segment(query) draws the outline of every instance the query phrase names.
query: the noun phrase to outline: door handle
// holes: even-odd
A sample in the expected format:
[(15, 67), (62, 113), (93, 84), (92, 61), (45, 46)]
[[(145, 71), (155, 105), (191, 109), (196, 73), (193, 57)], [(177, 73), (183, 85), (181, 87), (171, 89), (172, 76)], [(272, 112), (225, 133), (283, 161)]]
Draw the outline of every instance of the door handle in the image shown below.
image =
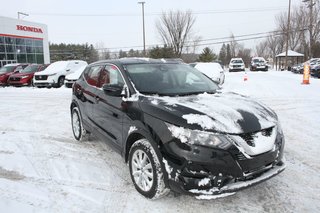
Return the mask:
[(118, 114), (113, 112), (112, 114), (114, 118), (115, 117), (118, 118)]

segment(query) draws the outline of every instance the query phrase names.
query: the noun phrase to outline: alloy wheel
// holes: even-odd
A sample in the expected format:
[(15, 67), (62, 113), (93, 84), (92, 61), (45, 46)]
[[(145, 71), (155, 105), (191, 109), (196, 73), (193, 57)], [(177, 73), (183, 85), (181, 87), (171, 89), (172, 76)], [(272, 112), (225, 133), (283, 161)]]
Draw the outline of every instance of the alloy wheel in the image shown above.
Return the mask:
[(141, 190), (146, 192), (150, 190), (153, 184), (154, 178), (152, 165), (150, 160), (147, 154), (142, 150), (137, 149), (133, 154), (132, 160), (131, 162), (132, 170), (132, 174), (134, 178), (134, 180), (137, 185)]

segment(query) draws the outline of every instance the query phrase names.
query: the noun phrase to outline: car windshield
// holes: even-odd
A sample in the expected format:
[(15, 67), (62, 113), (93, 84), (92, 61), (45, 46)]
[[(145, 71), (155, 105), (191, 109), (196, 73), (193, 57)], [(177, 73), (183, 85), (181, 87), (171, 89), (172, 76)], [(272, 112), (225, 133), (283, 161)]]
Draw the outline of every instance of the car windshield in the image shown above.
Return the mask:
[(253, 62), (256, 63), (264, 63), (264, 61), (260, 59), (254, 59)]
[(21, 71), (19, 72), (24, 73), (29, 73), (36, 72), (38, 69), (39, 65), (30, 65), (28, 66), (24, 69)]
[(231, 63), (243, 63), (243, 61), (241, 60), (232, 60)]
[(188, 65), (184, 64), (131, 64), (125, 66), (125, 70), (126, 69), (135, 87), (140, 93), (145, 94), (153, 94), (171, 96), (177, 96), (198, 94), (207, 92), (208, 93), (215, 93), (218, 88), (217, 84), (215, 83), (199, 71), (192, 67)]
[(0, 73), (8, 73), (13, 71), (15, 67), (16, 66), (5, 66), (1, 68), (0, 69)]

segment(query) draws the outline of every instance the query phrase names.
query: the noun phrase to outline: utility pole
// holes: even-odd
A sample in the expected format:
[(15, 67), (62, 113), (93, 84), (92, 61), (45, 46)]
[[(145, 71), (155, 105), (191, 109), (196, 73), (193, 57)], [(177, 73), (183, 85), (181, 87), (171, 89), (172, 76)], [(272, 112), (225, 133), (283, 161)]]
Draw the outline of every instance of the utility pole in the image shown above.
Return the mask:
[(138, 2), (138, 4), (141, 4), (142, 8), (142, 13), (143, 27), (143, 55), (146, 56), (146, 52), (145, 37), (145, 27), (144, 12), (144, 6), (145, 2)]
[(310, 9), (309, 16), (309, 22), (310, 20), (309, 27), (309, 34), (310, 38), (309, 51), (309, 58), (313, 58), (312, 48), (314, 44), (313, 37), (313, 17), (314, 19), (313, 14), (313, 6), (317, 3), (313, 1), (315, 0), (303, 0), (304, 3), (309, 3), (307, 7)]
[(289, 70), (288, 69), (288, 55), (289, 41), (289, 37), (290, 25), (290, 21), (291, 5), (291, 0), (289, 0), (288, 18), (287, 30), (286, 35), (286, 48), (285, 63), (285, 69)]

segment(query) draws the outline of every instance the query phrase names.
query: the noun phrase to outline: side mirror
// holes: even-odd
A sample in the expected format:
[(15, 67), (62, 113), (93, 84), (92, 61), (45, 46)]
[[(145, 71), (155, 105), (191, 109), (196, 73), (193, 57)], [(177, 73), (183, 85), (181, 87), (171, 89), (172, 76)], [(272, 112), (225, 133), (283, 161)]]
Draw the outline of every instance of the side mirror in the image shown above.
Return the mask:
[(108, 95), (112, 96), (119, 97), (123, 96), (123, 93), (124, 87), (119, 85), (109, 84), (104, 84), (102, 88), (104, 92)]

